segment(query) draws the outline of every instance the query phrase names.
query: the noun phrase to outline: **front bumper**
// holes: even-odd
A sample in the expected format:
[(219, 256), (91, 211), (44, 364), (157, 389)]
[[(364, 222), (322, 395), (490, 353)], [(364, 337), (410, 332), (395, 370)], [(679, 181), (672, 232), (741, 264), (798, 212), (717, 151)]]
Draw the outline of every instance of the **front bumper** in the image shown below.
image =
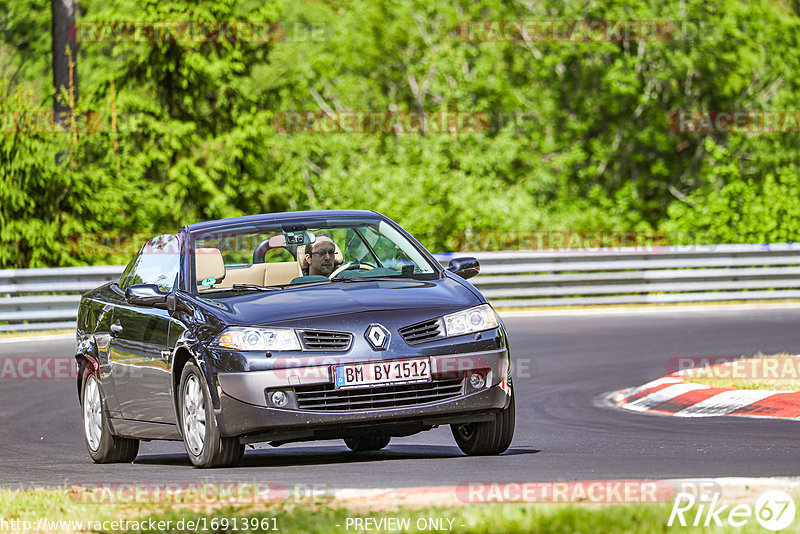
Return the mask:
[(493, 420), (495, 411), (506, 407), (510, 396), (498, 385), (475, 393), (438, 403), (392, 409), (352, 412), (331, 412), (327, 413), (286, 410), (253, 406), (222, 394), (221, 409), (217, 416), (217, 422), (222, 436), (238, 436), (244, 444), (268, 441), (283, 442), (343, 438), (360, 432), (373, 433), (376, 427), (381, 427), (380, 433), (392, 436), (410, 435), (439, 425)]
[[(430, 356), (433, 380), (462, 380), (462, 386), (459, 393), (446, 399), (418, 404), (375, 408), (340, 407), (333, 409), (306, 409), (300, 404), (294, 392), (296, 388), (318, 385), (328, 387), (333, 383), (333, 368), (338, 362), (316, 360), (310, 364), (298, 361), (289, 367), (258, 371), (223, 373), (217, 375), (220, 409), (217, 413), (217, 423), (223, 436), (240, 436), (243, 441), (289, 441), (305, 439), (325, 439), (350, 435), (363, 427), (381, 426), (387, 435), (407, 435), (441, 424), (488, 420), (496, 410), (506, 408), (509, 396), (503, 388), (509, 369), (508, 349), (504, 348), (456, 354)], [(286, 408), (278, 408), (270, 404), (269, 393), (278, 389), (287, 392), (291, 400)], [(486, 385), (478, 390), (472, 387), (468, 379), (472, 372), (480, 372), (486, 379)]]

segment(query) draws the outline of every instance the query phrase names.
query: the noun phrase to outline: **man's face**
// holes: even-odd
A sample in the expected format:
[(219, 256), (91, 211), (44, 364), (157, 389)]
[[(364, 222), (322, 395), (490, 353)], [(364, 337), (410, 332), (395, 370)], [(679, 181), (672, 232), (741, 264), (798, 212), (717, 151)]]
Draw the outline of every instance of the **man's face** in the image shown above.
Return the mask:
[(334, 244), (330, 239), (323, 238), (318, 240), (312, 245), (310, 254), (306, 253), (306, 259), (309, 265), (309, 275), (313, 275), (330, 276), (334, 269), (334, 259), (335, 249)]

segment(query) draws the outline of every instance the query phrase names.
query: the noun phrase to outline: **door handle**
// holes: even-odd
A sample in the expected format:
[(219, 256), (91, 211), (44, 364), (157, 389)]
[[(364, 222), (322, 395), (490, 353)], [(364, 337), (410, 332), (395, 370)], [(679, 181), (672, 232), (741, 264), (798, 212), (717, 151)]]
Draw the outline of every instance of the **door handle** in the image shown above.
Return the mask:
[(116, 336), (120, 334), (121, 333), (123, 329), (122, 325), (118, 322), (112, 324), (110, 328), (112, 335)]

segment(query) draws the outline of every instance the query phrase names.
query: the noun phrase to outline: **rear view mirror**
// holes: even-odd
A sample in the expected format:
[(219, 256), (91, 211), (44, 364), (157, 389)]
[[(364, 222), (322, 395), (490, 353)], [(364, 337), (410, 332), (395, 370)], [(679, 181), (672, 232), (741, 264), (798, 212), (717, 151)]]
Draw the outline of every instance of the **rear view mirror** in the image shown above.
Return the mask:
[(287, 246), (292, 246), (309, 245), (313, 243), (315, 239), (315, 234), (308, 232), (303, 231), (299, 232), (284, 232), (285, 242)]
[(130, 304), (143, 306), (156, 307), (160, 304), (165, 304), (168, 294), (160, 291), (157, 285), (153, 284), (136, 284), (128, 287), (125, 292), (126, 300)]
[(478, 260), (473, 257), (453, 258), (449, 263), (447, 270), (452, 272), (460, 276), (465, 279), (468, 279), (480, 273), (480, 265)]

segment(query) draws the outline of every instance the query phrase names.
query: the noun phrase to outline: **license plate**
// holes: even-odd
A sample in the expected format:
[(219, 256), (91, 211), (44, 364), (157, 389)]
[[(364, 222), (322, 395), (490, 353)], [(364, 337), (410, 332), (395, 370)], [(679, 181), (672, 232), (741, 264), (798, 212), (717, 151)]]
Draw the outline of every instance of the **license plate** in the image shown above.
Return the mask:
[(347, 388), (351, 387), (420, 382), (431, 380), (430, 362), (428, 358), (396, 361), (375, 362), (337, 366), (334, 373), (336, 388)]

